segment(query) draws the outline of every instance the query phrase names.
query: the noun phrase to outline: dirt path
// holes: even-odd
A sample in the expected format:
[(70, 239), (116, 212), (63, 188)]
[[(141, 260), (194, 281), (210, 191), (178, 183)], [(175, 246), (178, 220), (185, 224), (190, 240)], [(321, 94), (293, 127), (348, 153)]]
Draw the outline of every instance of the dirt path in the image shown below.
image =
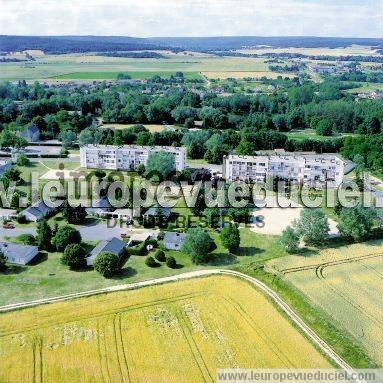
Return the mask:
[(263, 283), (255, 278), (249, 276), (235, 271), (218, 269), (212, 270), (203, 270), (185, 273), (173, 276), (166, 277), (145, 281), (128, 284), (109, 287), (101, 289), (71, 294), (55, 297), (27, 302), (12, 304), (0, 307), (0, 312), (4, 312), (51, 303), (67, 300), (74, 298), (83, 297), (110, 292), (114, 292), (124, 290), (131, 290), (149, 286), (184, 280), (192, 278), (214, 275), (229, 275), (237, 277), (250, 283), (259, 289), (274, 301), (274, 302), (298, 327), (312, 342), (338, 366), (351, 374), (355, 371), (339, 356), (307, 325), (303, 321), (279, 296), (279, 295)]

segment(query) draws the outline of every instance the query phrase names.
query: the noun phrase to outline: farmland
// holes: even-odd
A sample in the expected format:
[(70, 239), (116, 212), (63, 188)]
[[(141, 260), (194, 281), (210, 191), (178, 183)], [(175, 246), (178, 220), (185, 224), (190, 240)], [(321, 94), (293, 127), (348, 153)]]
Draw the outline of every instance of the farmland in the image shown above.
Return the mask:
[[(10, 382), (33, 381), (56, 382), (150, 381), (169, 382), (185, 382), (214, 381), (217, 367), (262, 367), (329, 368), (330, 364), (276, 309), (263, 295), (248, 284), (235, 278), (219, 276), (186, 281), (141, 289), (78, 299), (5, 314), (0, 317), (0, 362), (2, 366), (0, 380)], [(14, 368), (15, 362), (21, 359), (23, 363)]]
[(62, 81), (71, 80), (115, 80), (119, 72), (125, 72), (135, 79), (145, 79), (157, 75), (168, 77), (178, 71), (184, 72), (186, 78), (195, 79), (202, 78), (200, 72), (204, 73), (207, 77), (216, 78), (239, 77), (255, 77), (259, 78), (263, 76), (275, 78), (276, 73), (270, 72), (267, 65), (262, 58), (221, 57), (196, 53), (185, 55), (166, 54), (165, 59), (135, 59), (72, 54), (64, 55), (48, 55), (41, 57), (37, 57), (33, 63), (1, 63), (0, 80), (16, 80), (20, 79), (31, 80), (58, 80)]
[(371, 357), (381, 364), (383, 352), (383, 307), (381, 297), (383, 293), (383, 270), (382, 255), (383, 245), (381, 241), (377, 241), (364, 244), (358, 244), (332, 249), (321, 250), (317, 255), (310, 257), (287, 256), (282, 259), (269, 261), (268, 266), (272, 268), (286, 280), (304, 293), (313, 305), (326, 311), (333, 319), (337, 326), (347, 331), (357, 339)]
[(237, 51), (247, 54), (255, 54), (278, 53), (292, 53), (308, 55), (314, 55), (343, 56), (356, 56), (360, 55), (367, 56), (372, 56), (376, 55), (376, 49), (372, 47), (366, 46), (356, 45), (353, 45), (342, 48), (327, 48), (323, 47), (313, 48), (302, 48), (294, 47), (282, 48), (264, 47), (256, 49), (241, 49)]

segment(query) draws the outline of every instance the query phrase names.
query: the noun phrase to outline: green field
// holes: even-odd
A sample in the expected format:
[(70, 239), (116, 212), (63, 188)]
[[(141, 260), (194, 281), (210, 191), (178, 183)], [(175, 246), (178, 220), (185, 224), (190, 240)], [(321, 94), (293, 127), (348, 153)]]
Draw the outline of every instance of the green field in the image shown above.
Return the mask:
[(354, 134), (339, 134), (332, 136), (323, 136), (316, 133), (315, 130), (311, 129), (306, 129), (304, 130), (294, 130), (290, 132), (285, 133), (288, 137), (292, 139), (301, 141), (307, 139), (313, 139), (323, 141), (336, 137), (355, 136)]
[[(98, 72), (96, 71), (82, 72), (78, 72), (68, 73), (56, 76), (51, 78), (57, 80), (116, 80), (119, 72), (114, 72), (102, 71)], [(176, 72), (172, 71), (123, 71), (127, 74), (133, 79), (148, 79), (154, 76), (159, 76), (163, 78), (170, 78), (171, 75), (175, 75)], [(202, 79), (202, 76), (197, 72), (184, 72), (184, 77), (187, 79)]]
[[(165, 59), (137, 59), (104, 57), (91, 55), (70, 54), (66, 55), (49, 55), (38, 58), (34, 62), (26, 63), (0, 63), (0, 80), (16, 80), (20, 79), (31, 80), (71, 80), (92, 80), (115, 79), (118, 72), (127, 72), (134, 78), (146, 78), (158, 74), (168, 77), (178, 71), (184, 72), (186, 77), (193, 78), (199, 78), (201, 72), (208, 73), (215, 76), (219, 73), (219, 77), (236, 77), (236, 73), (252, 77), (270, 76), (275, 78), (275, 73), (269, 71), (268, 66), (262, 58), (251, 58), (219, 57), (210, 55), (196, 54), (192, 56), (180, 54), (176, 55), (168, 54)], [(225, 72), (232, 73), (226, 76)]]
[[(252, 261), (262, 261), (287, 254), (278, 246), (278, 237), (256, 235), (248, 229), (241, 229), (241, 248), (237, 256), (231, 255), (222, 247), (217, 234), (212, 233), (219, 247), (214, 251), (214, 259), (211, 264), (203, 266), (197, 266), (193, 264), (188, 256), (179, 251), (166, 251), (167, 256), (173, 256), (179, 265), (178, 269), (170, 269), (164, 264), (156, 268), (151, 268), (145, 265), (146, 256), (132, 256), (126, 263), (119, 275), (111, 279), (106, 279), (93, 270), (78, 272), (71, 271), (60, 263), (60, 253), (43, 253), (36, 262), (29, 266), (11, 266), (7, 272), (0, 274), (0, 282), (2, 289), (0, 296), (0, 306), (12, 303), (25, 301), (82, 291), (90, 290), (115, 285), (156, 278), (201, 269), (220, 267), (234, 267), (235, 265), (248, 263)], [(52, 225), (55, 220), (51, 220)]]
[(347, 331), (362, 345), (370, 356), (380, 365), (383, 361), (383, 302), (381, 298), (383, 294), (383, 264), (382, 260), (383, 252), (383, 241), (374, 241), (362, 244), (358, 244), (323, 250), (312, 256), (289, 256), (267, 262), (267, 266), (271, 268), (278, 275), (304, 293), (312, 304), (330, 315), (337, 327)]

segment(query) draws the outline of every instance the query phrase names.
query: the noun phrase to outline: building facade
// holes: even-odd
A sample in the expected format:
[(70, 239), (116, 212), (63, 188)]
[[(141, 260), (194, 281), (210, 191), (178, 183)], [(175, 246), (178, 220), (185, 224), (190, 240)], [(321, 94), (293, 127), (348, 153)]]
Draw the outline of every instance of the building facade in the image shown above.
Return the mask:
[(100, 145), (88, 145), (80, 148), (80, 152), (81, 166), (85, 168), (133, 171), (141, 164), (146, 165), (149, 153), (164, 151), (164, 152), (173, 153), (175, 157), (175, 167), (177, 171), (183, 171), (186, 167), (186, 158), (185, 149), (181, 147), (155, 146), (138, 146), (130, 145), (122, 146)]
[(299, 183), (307, 185), (324, 185), (326, 182), (329, 186), (336, 187), (342, 184), (344, 173), (345, 162), (337, 156), (331, 154), (315, 155), (317, 154), (301, 155), (284, 155), (260, 156), (246, 156), (230, 155), (224, 158), (224, 177), (227, 181), (232, 182), (237, 180), (252, 183), (261, 183), (265, 182), (267, 176), (272, 176), (295, 183)]

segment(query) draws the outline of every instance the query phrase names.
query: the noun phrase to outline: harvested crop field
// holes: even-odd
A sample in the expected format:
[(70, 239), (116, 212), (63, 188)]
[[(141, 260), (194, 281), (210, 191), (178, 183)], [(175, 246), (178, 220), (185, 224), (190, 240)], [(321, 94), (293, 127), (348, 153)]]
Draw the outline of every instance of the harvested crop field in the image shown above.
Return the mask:
[(291, 324), (264, 295), (245, 282), (229, 276), (215, 276), (144, 288), (137, 290), (113, 293), (63, 302), (2, 314), (0, 320), (0, 381), (13, 382), (175, 382), (214, 382), (218, 367), (321, 368), (331, 367), (329, 363)]
[(295, 76), (294, 74), (288, 73), (270, 72), (272, 71), (263, 70), (265, 71), (206, 71), (202, 72), (202, 75), (209, 79), (223, 79), (232, 78), (236, 79), (251, 78), (259, 79), (263, 77), (274, 79), (278, 78), (280, 76), (285, 77), (289, 77), (291, 78)]
[(311, 303), (323, 309), (332, 317), (339, 327), (345, 329), (354, 336), (358, 343), (362, 345), (370, 356), (379, 364), (383, 363), (383, 249), (382, 242), (373, 242), (366, 244), (360, 244), (325, 250), (316, 255), (306, 257), (290, 256), (268, 262), (268, 266), (278, 270), (284, 278), (307, 295)]

